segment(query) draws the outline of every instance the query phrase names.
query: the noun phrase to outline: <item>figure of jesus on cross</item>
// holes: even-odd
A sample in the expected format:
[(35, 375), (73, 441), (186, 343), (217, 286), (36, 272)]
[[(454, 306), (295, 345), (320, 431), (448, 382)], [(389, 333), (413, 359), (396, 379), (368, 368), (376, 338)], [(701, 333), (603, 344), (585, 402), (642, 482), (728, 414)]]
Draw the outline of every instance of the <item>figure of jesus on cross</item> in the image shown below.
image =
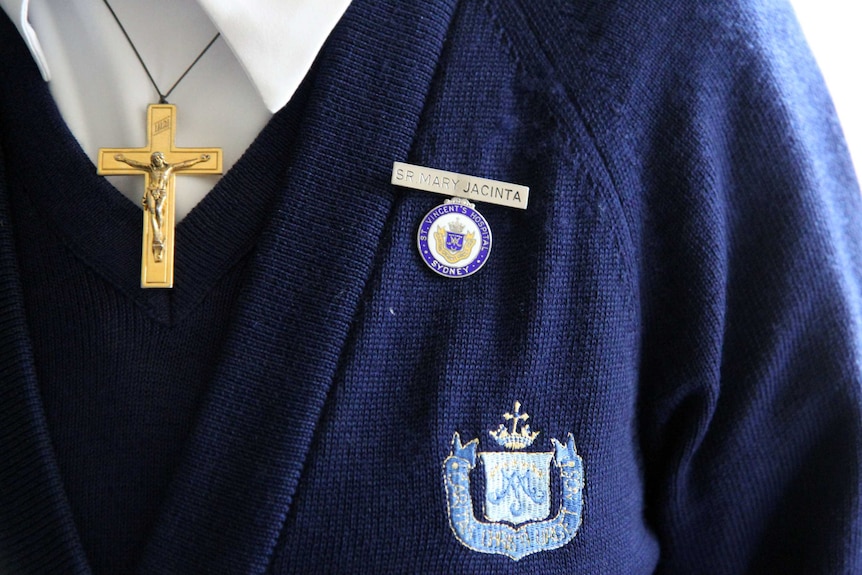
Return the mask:
[(143, 199), (143, 209), (149, 212), (152, 232), (152, 246), (154, 261), (159, 262), (163, 261), (165, 244), (164, 227), (164, 213), (163, 206), (168, 194), (168, 180), (174, 173), (210, 159), (210, 154), (203, 154), (196, 158), (171, 164), (166, 161), (163, 152), (157, 151), (152, 153), (149, 164), (127, 158), (122, 154), (115, 154), (114, 159), (137, 169), (148, 172), (150, 176)]

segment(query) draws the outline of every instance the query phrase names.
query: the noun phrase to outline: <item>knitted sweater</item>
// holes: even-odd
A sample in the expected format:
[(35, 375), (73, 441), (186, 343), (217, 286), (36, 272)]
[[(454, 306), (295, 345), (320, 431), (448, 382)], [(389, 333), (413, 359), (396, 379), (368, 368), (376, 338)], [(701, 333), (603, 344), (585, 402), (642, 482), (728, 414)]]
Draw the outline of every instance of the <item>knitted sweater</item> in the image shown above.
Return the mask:
[[(141, 213), (98, 175), (71, 136), (11, 23), (0, 21), (0, 569), (16, 573), (350, 573), (832, 574), (862, 572), (860, 505), (860, 369), (860, 197), (829, 99), (787, 5), (771, 0), (438, 1), (354, 0), (296, 97), (270, 123), (242, 159), (177, 229), (176, 287), (171, 291), (138, 288)], [(394, 160), (527, 185), (530, 205), (522, 211), (475, 201), (494, 236), (484, 268), (466, 278), (445, 278), (429, 270), (416, 248), (417, 228), (442, 197), (390, 184)]]

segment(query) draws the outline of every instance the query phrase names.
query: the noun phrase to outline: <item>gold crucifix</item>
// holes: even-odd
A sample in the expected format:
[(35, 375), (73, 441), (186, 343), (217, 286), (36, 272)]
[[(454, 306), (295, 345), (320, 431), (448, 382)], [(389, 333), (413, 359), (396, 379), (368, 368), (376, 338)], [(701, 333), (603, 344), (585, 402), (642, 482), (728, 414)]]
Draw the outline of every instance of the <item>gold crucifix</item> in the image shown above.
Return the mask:
[(145, 179), (145, 190), (143, 198), (143, 231), (141, 277), (141, 288), (172, 288), (174, 275), (175, 177), (176, 172), (200, 175), (222, 173), (222, 150), (218, 148), (176, 148), (174, 144), (176, 129), (176, 106), (168, 104), (151, 104), (147, 110), (148, 142), (145, 148), (100, 148), (98, 159), (98, 175), (132, 175), (144, 173)]

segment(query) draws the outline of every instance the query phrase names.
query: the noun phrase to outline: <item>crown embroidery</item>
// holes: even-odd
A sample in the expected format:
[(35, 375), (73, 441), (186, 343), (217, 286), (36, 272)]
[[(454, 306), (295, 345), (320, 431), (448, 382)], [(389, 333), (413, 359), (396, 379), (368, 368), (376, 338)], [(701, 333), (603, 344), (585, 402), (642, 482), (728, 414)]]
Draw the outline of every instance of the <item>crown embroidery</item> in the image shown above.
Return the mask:
[(520, 450), (530, 446), (533, 443), (540, 433), (539, 431), (531, 432), (529, 424), (524, 423), (518, 431), (518, 426), (519, 422), (525, 422), (531, 417), (526, 413), (520, 413), (521, 402), (516, 401), (514, 404), (514, 413), (507, 412), (502, 415), (504, 419), (511, 422), (511, 431), (507, 428), (505, 424), (500, 424), (497, 430), (491, 430), (489, 433), (499, 445), (511, 450)]

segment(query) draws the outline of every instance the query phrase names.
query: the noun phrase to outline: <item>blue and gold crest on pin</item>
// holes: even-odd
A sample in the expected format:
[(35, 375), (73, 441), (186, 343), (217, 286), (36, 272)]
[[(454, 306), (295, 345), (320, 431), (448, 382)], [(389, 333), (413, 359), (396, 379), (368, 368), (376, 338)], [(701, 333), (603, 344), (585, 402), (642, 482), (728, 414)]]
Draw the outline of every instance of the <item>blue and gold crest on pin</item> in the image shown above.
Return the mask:
[[(521, 403), (515, 402), (513, 412), (503, 414), (505, 422), (488, 433), (496, 444), (506, 450), (478, 452), (478, 438), (463, 444), (459, 432), (454, 434), (451, 453), (444, 461), (444, 477), (450, 526), (457, 540), (472, 551), (504, 555), (516, 561), (530, 554), (559, 548), (570, 542), (578, 532), (582, 521), (584, 477), (583, 460), (577, 453), (571, 432), (563, 443), (554, 438), (549, 441), (553, 451), (525, 451), (536, 443), (540, 432), (531, 430), (526, 422), (531, 416), (520, 412)], [(484, 521), (476, 517), (471, 491), (471, 473), (477, 468), (477, 460), (482, 463), (485, 479)], [(559, 474), (559, 493), (552, 493), (552, 466)], [(553, 508), (557, 512), (551, 517)]]
[(486, 220), (475, 208), (474, 204), (462, 198), (452, 198), (429, 212), (423, 219), (417, 235), (419, 252), (427, 265), (434, 271), (443, 276), (453, 278), (467, 277), (479, 270), (486, 262), (490, 253), (492, 241), (490, 228)]

